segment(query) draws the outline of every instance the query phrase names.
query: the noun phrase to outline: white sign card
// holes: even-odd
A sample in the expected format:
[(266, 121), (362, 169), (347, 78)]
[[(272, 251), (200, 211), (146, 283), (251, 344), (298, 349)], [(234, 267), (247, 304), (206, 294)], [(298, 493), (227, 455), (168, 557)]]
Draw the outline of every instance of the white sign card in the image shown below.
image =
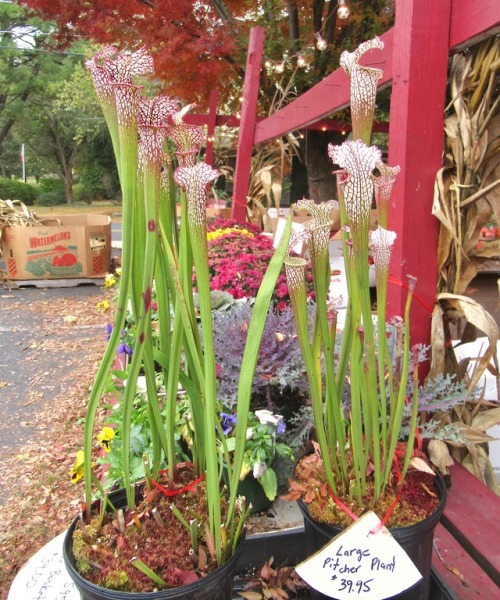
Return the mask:
[(372, 510), (364, 515), (332, 540), (318, 552), (297, 566), (296, 571), (312, 588), (329, 597), (344, 600), (356, 598), (368, 598), (372, 600), (382, 600), (400, 593), (417, 583), (422, 577), (418, 570), (406, 553), (385, 527), (381, 528), (377, 533), (370, 533), (380, 525), (380, 520)]
[[(283, 218), (279, 218), (277, 224), (275, 235), (274, 234), (273, 247), (275, 248), (277, 247), (283, 235), (287, 221)], [(304, 241), (299, 241), (293, 246), (292, 250), (299, 255), (302, 256), (305, 249), (305, 245)], [(292, 230), (299, 234), (303, 232), (305, 228), (301, 223), (292, 222)]]
[(23, 567), (17, 575), (9, 591), (8, 600), (80, 600), (80, 595), (69, 575), (65, 566), (62, 551), (63, 542), (66, 531), (51, 540), (51, 541), (34, 555)]

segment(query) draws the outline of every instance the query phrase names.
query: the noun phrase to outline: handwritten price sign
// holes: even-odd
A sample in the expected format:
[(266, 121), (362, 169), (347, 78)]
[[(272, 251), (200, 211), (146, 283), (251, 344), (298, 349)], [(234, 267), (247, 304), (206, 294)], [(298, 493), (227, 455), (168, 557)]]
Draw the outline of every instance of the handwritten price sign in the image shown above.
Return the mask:
[(406, 553), (385, 527), (376, 533), (370, 533), (380, 525), (380, 520), (375, 513), (369, 512), (333, 539), (321, 550), (296, 567), (296, 571), (314, 589), (329, 597), (344, 600), (368, 597), (372, 600), (382, 600), (400, 593), (417, 583), (422, 576)]
[(62, 533), (51, 541), (30, 559), (17, 575), (9, 591), (8, 600), (80, 600), (80, 595), (69, 576), (65, 567), (62, 552), (62, 546), (65, 533)]

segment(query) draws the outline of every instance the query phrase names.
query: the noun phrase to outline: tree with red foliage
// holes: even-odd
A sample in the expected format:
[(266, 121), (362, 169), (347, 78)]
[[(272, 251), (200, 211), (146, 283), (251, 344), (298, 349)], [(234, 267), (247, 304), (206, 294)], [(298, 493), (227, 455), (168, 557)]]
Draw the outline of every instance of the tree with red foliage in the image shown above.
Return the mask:
[[(55, 21), (57, 25), (56, 39), (65, 46), (80, 37), (102, 43), (135, 49), (143, 44), (154, 57), (156, 74), (162, 87), (162, 92), (188, 102), (196, 101), (201, 112), (206, 108), (211, 91), (217, 89), (220, 103), (234, 114), (239, 110), (238, 100), (243, 84), (250, 27), (258, 25), (265, 28), (265, 56), (276, 64), (286, 57), (284, 73), (279, 75), (271, 69), (261, 69), (260, 114), (269, 113), (281, 85), (293, 75), (293, 95), (303, 93), (338, 67), (338, 61), (341, 50), (352, 50), (361, 41), (383, 32), (392, 20), (394, 0), (347, 0), (352, 15), (346, 21), (338, 18), (338, 0), (203, 0), (43, 0), (19, 0), (44, 19)], [(327, 185), (324, 199), (318, 193), (317, 200), (332, 198), (333, 190), (326, 150), (328, 142), (340, 143), (340, 138), (309, 131), (307, 143), (304, 139), (303, 158), (307, 165), (310, 182), (326, 179)], [(299, 58), (305, 50), (308, 61), (307, 68), (300, 68)], [(317, 49), (318, 33), (326, 44), (325, 48)], [(322, 189), (317, 185), (310, 190), (310, 194)]]
[[(114, 44), (132, 49), (144, 44), (154, 57), (156, 74), (164, 84), (166, 93), (191, 102), (194, 98), (202, 104), (207, 100), (212, 89), (217, 89), (223, 100), (237, 96), (243, 80), (249, 32), (251, 27), (261, 24), (266, 30), (266, 56), (273, 60), (281, 60), (285, 52), (290, 58), (289, 65), (297, 65), (297, 53), (306, 46), (313, 50), (311, 68), (296, 81), (300, 92), (310, 87), (338, 66), (338, 57), (340, 50), (352, 48), (359, 40), (381, 32), (387, 26), (388, 10), (395, 0), (350, 0), (351, 16), (344, 22), (337, 17), (337, 1), (313, 0), (268, 0), (264, 2), (256, 0), (216, 0), (200, 2), (192, 0), (73, 0), (21, 0), (21, 3), (34, 10), (42, 18), (56, 22), (58, 30), (55, 35), (62, 45), (82, 37), (106, 44)], [(315, 32), (320, 32), (328, 47), (322, 53), (315, 48)], [(274, 79), (267, 81), (263, 72), (263, 90), (271, 95), (275, 92)]]
[(35, 11), (43, 19), (55, 21), (57, 25), (56, 39), (64, 46), (81, 37), (103, 43), (132, 49), (145, 45), (154, 58), (156, 76), (164, 82), (165, 92), (186, 100), (197, 100), (202, 102), (208, 98), (211, 89), (223, 90), (236, 80), (241, 82), (244, 72), (240, 64), (244, 65), (245, 47), (250, 23), (244, 23), (235, 17), (242, 14), (241, 6), (247, 3), (237, 1), (200, 3), (190, 0), (72, 0), (24, 0), (24, 4)]

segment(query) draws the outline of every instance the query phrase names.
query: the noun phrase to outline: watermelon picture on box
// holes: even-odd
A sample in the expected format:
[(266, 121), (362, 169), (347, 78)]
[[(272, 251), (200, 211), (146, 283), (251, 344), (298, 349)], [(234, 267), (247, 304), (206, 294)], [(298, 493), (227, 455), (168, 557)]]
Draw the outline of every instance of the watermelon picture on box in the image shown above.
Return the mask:
[(44, 250), (40, 251), (35, 250), (27, 252), (27, 261), (25, 269), (36, 277), (42, 277), (48, 274), (57, 277), (76, 277), (82, 272), (83, 268), (81, 263), (78, 258), (78, 252), (77, 247), (58, 245), (49, 251)]

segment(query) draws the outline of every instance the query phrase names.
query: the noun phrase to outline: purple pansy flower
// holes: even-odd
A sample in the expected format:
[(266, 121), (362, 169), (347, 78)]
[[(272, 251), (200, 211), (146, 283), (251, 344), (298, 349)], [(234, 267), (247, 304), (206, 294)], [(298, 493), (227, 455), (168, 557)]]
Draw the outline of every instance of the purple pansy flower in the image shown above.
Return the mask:
[(133, 349), (126, 343), (121, 343), (118, 345), (117, 352), (119, 354), (125, 354), (129, 355), (129, 356), (133, 354)]
[(276, 435), (282, 435), (285, 433), (286, 429), (286, 425), (284, 420), (280, 420), (277, 425), (275, 431)]
[(221, 424), (224, 435), (228, 435), (236, 425), (236, 415), (232, 415), (227, 413), (222, 412), (220, 415), (221, 420)]

